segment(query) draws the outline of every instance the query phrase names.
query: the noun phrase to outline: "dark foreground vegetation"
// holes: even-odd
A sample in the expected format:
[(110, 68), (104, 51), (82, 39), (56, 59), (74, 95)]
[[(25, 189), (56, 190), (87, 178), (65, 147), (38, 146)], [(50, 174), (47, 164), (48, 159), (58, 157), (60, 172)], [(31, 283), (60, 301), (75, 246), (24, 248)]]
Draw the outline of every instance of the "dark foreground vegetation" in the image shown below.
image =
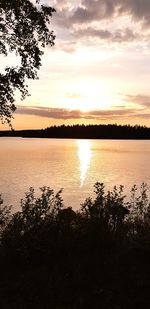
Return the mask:
[(122, 186), (106, 192), (104, 185), (100, 183), (95, 183), (95, 199), (87, 198), (79, 211), (74, 211), (71, 207), (65, 208), (61, 196), (61, 191), (55, 194), (49, 187), (41, 187), (41, 196), (36, 199), (33, 187), (29, 191), (21, 201), (21, 210), (11, 215), (11, 210), (3, 205), (2, 198), (0, 202), (0, 278), (0, 308), (17, 308), (21, 309), (34, 308), (104, 308), (108, 309), (131, 308), (150, 308), (150, 206), (146, 184), (141, 185), (140, 194), (137, 194), (137, 189), (135, 185), (131, 191), (131, 198), (128, 203), (124, 196)]
[(46, 138), (70, 138), (87, 139), (85, 138), (92, 139), (150, 139), (150, 128), (143, 126), (136, 125), (136, 126), (125, 125), (109, 124), (107, 125), (73, 125), (67, 126), (63, 125), (59, 126), (53, 126), (45, 129), (39, 130), (26, 130), (14, 131), (16, 130), (10, 131), (0, 131), (0, 136), (10, 136), (23, 137)]

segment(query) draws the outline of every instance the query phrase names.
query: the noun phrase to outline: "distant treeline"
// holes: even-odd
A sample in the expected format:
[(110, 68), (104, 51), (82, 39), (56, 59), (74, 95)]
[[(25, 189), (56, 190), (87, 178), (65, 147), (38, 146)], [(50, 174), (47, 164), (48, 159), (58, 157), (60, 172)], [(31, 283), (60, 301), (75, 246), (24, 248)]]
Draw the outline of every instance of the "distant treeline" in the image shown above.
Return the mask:
[(122, 125), (112, 124), (104, 125), (100, 124), (102, 125), (72, 125), (64, 126), (66, 125), (56, 126), (52, 126), (45, 129), (37, 130), (23, 130), (15, 131), (17, 130), (9, 131), (0, 131), (0, 136), (8, 136), (23, 137), (46, 138), (70, 138), (87, 139), (85, 138), (92, 139), (150, 139), (150, 127), (136, 125), (134, 126), (126, 125)]

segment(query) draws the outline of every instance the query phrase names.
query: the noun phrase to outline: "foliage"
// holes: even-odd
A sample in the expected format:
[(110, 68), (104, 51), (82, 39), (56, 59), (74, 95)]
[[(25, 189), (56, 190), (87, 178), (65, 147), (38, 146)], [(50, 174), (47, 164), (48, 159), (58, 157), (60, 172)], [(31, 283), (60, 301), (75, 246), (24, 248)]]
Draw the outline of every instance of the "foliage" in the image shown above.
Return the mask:
[(2, 285), (0, 302), (1, 308), (8, 308), (12, 307), (19, 308), (23, 303), (24, 308), (47, 308), (47, 304), (53, 308), (100, 308), (104, 309), (117, 308), (149, 308), (150, 304), (149, 290), (150, 286), (150, 208), (148, 187), (144, 182), (141, 186), (139, 194), (136, 185), (131, 190), (131, 197), (129, 201), (125, 198), (123, 185), (118, 188), (114, 187), (112, 191), (106, 191), (104, 184), (99, 182), (94, 185), (95, 198), (87, 198), (78, 211), (74, 211), (71, 207), (65, 208), (61, 197), (62, 189), (56, 193), (49, 187), (42, 187), (40, 197), (35, 197), (34, 189), (30, 188), (21, 201), (21, 211), (10, 215), (10, 209), (3, 207), (2, 198), (0, 202), (1, 207), (0, 216), (3, 227), (1, 231), (0, 256), (1, 276)]
[(13, 253), (13, 249), (18, 254), (24, 255), (29, 253), (32, 248), (35, 250), (41, 245), (42, 246), (43, 237), (44, 233), (47, 234), (51, 225), (54, 225), (58, 214), (63, 207), (63, 201), (61, 195), (62, 190), (59, 190), (55, 195), (53, 190), (48, 187), (44, 187), (40, 188), (41, 192), (41, 197), (36, 198), (34, 193), (34, 189), (31, 187), (27, 193), (25, 194), (25, 198), (21, 200), (21, 210), (13, 214), (11, 220), (8, 222), (7, 227), (3, 233), (2, 241), (7, 247), (11, 248)]
[(9, 207), (3, 205), (3, 200), (1, 194), (0, 197), (0, 241), (1, 239), (1, 235), (6, 227), (11, 217), (11, 206)]
[(14, 102), (14, 92), (17, 88), (20, 92), (23, 100), (29, 92), (25, 83), (25, 79), (37, 79), (37, 71), (41, 65), (41, 57), (43, 53), (43, 48), (47, 45), (53, 46), (55, 37), (52, 30), (51, 32), (48, 25), (55, 9), (45, 5), (40, 5), (40, 0), (33, 1), (27, 0), (17, 0), (19, 1), (12, 0), (6, 1), (0, 0), (0, 54), (6, 56), (10, 53), (13, 52), (20, 57), (20, 66), (6, 67), (4, 73), (0, 73), (0, 118), (2, 122), (11, 123), (12, 112), (14, 112), (16, 108)]
[(119, 244), (123, 241), (135, 240), (144, 235), (148, 237), (150, 229), (150, 204), (148, 198), (148, 189), (146, 184), (142, 183), (139, 197), (136, 193), (138, 188), (135, 185), (131, 190), (131, 197), (130, 201), (126, 201), (126, 197), (123, 193), (123, 185), (118, 188), (114, 186), (113, 190), (106, 192), (104, 184), (98, 182), (94, 185), (95, 199), (87, 198), (79, 211), (73, 211), (71, 207), (64, 208), (63, 200), (61, 196), (62, 189), (55, 194), (50, 187), (41, 187), (41, 196), (36, 198), (33, 187), (25, 194), (25, 198), (21, 200), (21, 211), (15, 213), (10, 216), (10, 209), (2, 206), (2, 199), (1, 202), (1, 210), (0, 214), (2, 230), (2, 243), (8, 249), (12, 248), (24, 255), (24, 250), (30, 255), (32, 249), (48, 251), (51, 246), (56, 246), (69, 240), (75, 244), (77, 240), (83, 242), (83, 240), (91, 244), (96, 240), (98, 246), (109, 245), (112, 241)]
[(82, 211), (90, 220), (93, 219), (99, 221), (100, 226), (105, 226), (105, 228), (109, 229), (111, 232), (116, 233), (121, 229), (123, 228), (126, 217), (128, 215), (129, 211), (127, 206), (128, 204), (124, 201), (125, 197), (123, 194), (123, 186), (120, 186), (118, 190), (115, 185), (112, 191), (108, 191), (105, 195), (105, 187), (103, 183), (98, 182), (94, 185), (96, 196), (95, 200), (91, 201), (93, 200), (90, 198), (85, 201), (82, 206)]

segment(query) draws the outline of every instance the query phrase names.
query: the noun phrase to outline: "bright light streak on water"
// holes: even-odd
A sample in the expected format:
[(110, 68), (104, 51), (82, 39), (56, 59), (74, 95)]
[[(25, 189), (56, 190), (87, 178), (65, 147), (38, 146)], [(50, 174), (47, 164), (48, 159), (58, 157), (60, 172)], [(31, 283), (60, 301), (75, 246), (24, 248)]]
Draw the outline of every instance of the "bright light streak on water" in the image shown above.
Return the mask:
[(91, 158), (92, 154), (91, 149), (91, 141), (89, 140), (77, 140), (78, 150), (78, 155), (80, 163), (80, 187), (82, 187), (84, 183), (86, 176), (88, 168), (90, 165)]

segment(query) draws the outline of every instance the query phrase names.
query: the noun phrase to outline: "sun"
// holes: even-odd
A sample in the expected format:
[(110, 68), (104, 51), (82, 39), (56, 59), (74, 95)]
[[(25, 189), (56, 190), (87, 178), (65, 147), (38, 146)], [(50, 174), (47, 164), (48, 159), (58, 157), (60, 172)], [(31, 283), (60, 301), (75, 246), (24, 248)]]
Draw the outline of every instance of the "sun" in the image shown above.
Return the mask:
[(75, 99), (71, 98), (72, 99), (68, 99), (64, 102), (65, 108), (72, 110), (77, 110), (83, 113), (84, 113), (95, 110), (106, 110), (112, 108), (112, 106), (116, 105), (117, 101), (118, 101), (117, 99), (112, 97), (112, 95), (100, 94), (102, 95), (92, 95), (84, 97), (79, 97)]
[(87, 101), (84, 105), (83, 100), (80, 105), (79, 103), (79, 108), (78, 109), (83, 113), (84, 113), (88, 112), (92, 110), (91, 106), (91, 102), (88, 103)]
[(63, 103), (62, 103), (65, 108), (74, 110), (78, 110), (82, 112), (83, 113), (94, 110), (101, 110), (109, 109), (113, 106), (117, 104), (118, 100), (117, 96), (113, 94), (113, 92), (108, 89), (105, 84), (97, 83), (93, 84), (88, 82), (82, 83), (82, 82), (71, 88), (71, 89), (64, 98)]

